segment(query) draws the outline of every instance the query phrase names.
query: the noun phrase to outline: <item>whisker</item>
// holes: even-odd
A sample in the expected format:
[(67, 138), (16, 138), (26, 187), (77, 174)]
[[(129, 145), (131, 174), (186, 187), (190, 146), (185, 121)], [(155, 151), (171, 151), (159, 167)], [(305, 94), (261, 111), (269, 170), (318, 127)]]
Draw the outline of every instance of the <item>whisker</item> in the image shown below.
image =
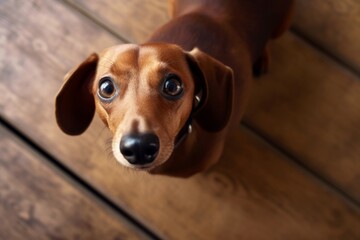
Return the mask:
[(114, 160), (114, 158), (112, 150), (112, 140), (111, 138), (107, 138), (109, 139), (105, 140), (105, 152), (107, 156), (108, 159), (110, 160)]

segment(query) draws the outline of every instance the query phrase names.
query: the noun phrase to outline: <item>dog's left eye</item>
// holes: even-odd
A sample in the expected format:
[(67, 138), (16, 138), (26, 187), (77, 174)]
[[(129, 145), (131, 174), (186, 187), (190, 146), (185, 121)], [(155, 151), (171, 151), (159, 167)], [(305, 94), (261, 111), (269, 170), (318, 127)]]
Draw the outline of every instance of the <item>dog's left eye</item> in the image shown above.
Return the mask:
[(117, 88), (112, 78), (109, 77), (105, 77), (101, 79), (99, 83), (98, 94), (99, 98), (104, 101), (111, 101), (117, 94)]
[(172, 75), (168, 75), (164, 80), (162, 87), (162, 93), (167, 97), (171, 99), (175, 99), (180, 98), (183, 92), (183, 86), (182, 82), (178, 76), (176, 75), (170, 74)]

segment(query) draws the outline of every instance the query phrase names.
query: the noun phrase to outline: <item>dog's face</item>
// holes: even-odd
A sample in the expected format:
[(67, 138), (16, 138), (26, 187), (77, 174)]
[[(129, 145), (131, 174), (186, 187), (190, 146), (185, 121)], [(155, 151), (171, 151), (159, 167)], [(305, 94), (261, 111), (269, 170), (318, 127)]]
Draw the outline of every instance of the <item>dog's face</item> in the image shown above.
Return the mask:
[[(71, 135), (81, 134), (89, 126), (95, 110), (113, 135), (112, 146), (113, 155), (120, 163), (128, 167), (147, 170), (151, 170), (167, 161), (173, 152), (177, 138), (188, 122), (194, 111), (198, 111), (196, 118), (198, 124), (203, 130), (211, 132), (219, 131), (227, 125), (232, 111), (233, 89), (233, 77), (232, 70), (198, 50), (186, 52), (176, 45), (168, 44), (148, 44), (142, 45), (126, 44), (112, 47), (105, 50), (99, 55), (93, 54), (65, 77), (65, 82), (56, 99), (56, 115), (58, 124), (63, 131)], [(202, 96), (197, 105), (193, 103), (198, 96)]]
[(192, 110), (194, 94), (194, 83), (183, 50), (173, 45), (147, 45), (141, 46), (128, 44), (112, 47), (100, 54), (99, 62), (92, 89), (97, 111), (100, 117), (109, 128), (113, 135), (112, 150), (115, 157), (123, 165), (134, 168), (151, 169), (166, 161), (173, 151), (176, 136), (187, 120)]

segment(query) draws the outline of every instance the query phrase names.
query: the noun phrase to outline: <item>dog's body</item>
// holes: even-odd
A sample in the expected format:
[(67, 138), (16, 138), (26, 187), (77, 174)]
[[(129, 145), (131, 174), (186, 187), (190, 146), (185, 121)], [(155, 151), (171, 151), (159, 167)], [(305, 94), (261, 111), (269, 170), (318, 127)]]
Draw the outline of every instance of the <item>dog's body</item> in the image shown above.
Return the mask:
[(75, 135), (83, 132), (90, 123), (95, 107), (100, 117), (114, 135), (112, 147), (114, 155), (118, 161), (129, 167), (148, 170), (149, 172), (177, 176), (189, 176), (210, 167), (219, 160), (228, 131), (238, 123), (243, 115), (250, 90), (253, 71), (260, 73), (267, 69), (268, 60), (266, 45), (269, 40), (282, 34), (289, 26), (293, 4), (293, 0), (225, 0), (184, 0), (182, 1), (170, 1), (170, 11), (173, 16), (172, 20), (156, 31), (146, 43), (139, 45), (130, 44), (117, 46), (104, 50), (100, 56), (93, 54), (84, 62), (66, 77), (66, 81), (57, 98), (57, 118), (59, 125), (66, 133)]

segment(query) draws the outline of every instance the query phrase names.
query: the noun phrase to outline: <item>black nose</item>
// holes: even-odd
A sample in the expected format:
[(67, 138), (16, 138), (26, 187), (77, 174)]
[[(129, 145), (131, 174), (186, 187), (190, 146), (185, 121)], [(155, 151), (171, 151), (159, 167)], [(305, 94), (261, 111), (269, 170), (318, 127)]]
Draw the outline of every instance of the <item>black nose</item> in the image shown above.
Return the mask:
[(144, 165), (153, 162), (157, 155), (159, 150), (159, 139), (155, 134), (147, 133), (145, 134), (129, 134), (122, 137), (120, 144), (120, 150), (125, 159), (131, 164), (140, 165)]

